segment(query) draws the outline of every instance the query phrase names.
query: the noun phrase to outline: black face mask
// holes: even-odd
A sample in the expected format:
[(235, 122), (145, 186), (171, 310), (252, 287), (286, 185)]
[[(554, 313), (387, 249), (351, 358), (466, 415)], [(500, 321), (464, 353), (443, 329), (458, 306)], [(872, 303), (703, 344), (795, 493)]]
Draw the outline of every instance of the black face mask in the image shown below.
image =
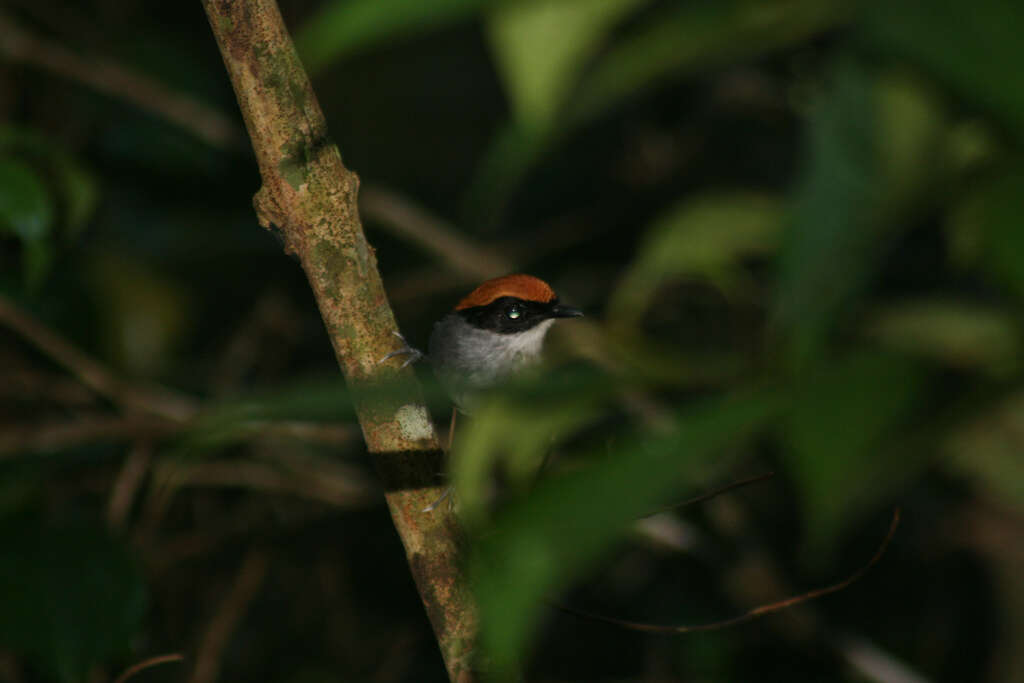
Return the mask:
[(527, 331), (546, 320), (561, 317), (570, 317), (580, 314), (575, 309), (559, 306), (557, 298), (545, 303), (525, 300), (514, 297), (506, 296), (497, 299), (485, 306), (480, 306), (463, 309), (456, 312), (467, 322), (475, 327), (503, 334), (512, 334)]

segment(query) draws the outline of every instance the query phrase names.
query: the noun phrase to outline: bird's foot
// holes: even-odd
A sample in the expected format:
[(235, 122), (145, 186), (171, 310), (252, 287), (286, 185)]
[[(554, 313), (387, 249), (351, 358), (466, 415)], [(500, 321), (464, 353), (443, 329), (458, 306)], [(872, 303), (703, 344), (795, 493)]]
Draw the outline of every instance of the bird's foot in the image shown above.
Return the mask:
[(440, 497), (422, 510), (422, 512), (427, 513), (431, 512), (437, 508), (441, 503), (447, 499), (449, 500), (449, 508), (452, 509), (454, 498), (452, 495), (454, 486), (448, 486)]
[(409, 345), (403, 335), (397, 331), (393, 331), (393, 334), (401, 340), (403, 347), (389, 353), (379, 360), (378, 364), (383, 363), (391, 358), (403, 355), (407, 355), (411, 356), (401, 365), (402, 369), (423, 358), (425, 354), (421, 351)]

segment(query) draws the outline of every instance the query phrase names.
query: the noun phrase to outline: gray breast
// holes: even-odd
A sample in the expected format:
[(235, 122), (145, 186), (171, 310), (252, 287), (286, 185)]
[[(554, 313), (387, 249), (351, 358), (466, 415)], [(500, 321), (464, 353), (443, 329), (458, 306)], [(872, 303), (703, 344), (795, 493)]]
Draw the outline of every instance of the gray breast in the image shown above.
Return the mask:
[(474, 327), (452, 312), (435, 324), (429, 341), (428, 352), (438, 379), (464, 413), (466, 404), (471, 402), (472, 393), (492, 386), (519, 369), (539, 359), (544, 338), (553, 321), (548, 320), (523, 333), (502, 334)]

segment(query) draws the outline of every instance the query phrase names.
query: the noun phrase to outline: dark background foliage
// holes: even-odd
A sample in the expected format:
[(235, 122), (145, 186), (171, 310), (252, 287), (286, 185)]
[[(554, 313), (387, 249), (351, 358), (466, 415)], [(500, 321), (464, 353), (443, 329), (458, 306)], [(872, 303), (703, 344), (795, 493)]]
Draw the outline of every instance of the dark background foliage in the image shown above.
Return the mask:
[[(543, 277), (589, 317), (557, 325), (549, 347), (553, 370), (497, 398), (460, 430), (459, 506), (476, 538), (470, 569), (482, 607), (486, 656), (537, 681), (1024, 681), (1024, 399), (1020, 358), (1024, 283), (1024, 90), (1016, 84), (1024, 67), (1024, 10), (1001, 0), (859, 3), (818, 0), (519, 0), (306, 0), (281, 4), (345, 162), (363, 179), (362, 216), (403, 332), (422, 346), (434, 321), (480, 279), (518, 269)], [(0, 11), (0, 681), (104, 681), (146, 657), (180, 651), (187, 659), (139, 674), (149, 680), (444, 681), (444, 672), (302, 271), (255, 221), (250, 199), (260, 183), (226, 75), (199, 2), (11, 0)], [(835, 595), (743, 626), (679, 636), (637, 634), (554, 611), (549, 600), (629, 620), (675, 625), (711, 622), (851, 575), (876, 552), (895, 506), (904, 520), (885, 556), (863, 579)], [(773, 478), (650, 518), (650, 510), (768, 470)], [(493, 472), (506, 483), (500, 501), (487, 496)]]

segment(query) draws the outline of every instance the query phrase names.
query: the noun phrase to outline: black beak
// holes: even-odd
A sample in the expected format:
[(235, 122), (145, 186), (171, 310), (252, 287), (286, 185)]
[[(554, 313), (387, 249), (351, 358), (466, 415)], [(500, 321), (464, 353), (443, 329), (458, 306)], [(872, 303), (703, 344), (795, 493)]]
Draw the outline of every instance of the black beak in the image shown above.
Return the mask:
[(567, 318), (580, 317), (584, 315), (581, 310), (573, 307), (556, 304), (551, 309), (550, 314), (552, 318)]

